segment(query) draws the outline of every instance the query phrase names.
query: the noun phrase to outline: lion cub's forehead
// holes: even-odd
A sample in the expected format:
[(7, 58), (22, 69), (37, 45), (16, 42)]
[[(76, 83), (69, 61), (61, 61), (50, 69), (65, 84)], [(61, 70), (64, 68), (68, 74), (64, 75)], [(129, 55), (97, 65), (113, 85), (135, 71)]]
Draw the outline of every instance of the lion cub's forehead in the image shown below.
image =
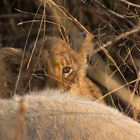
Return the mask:
[(77, 55), (81, 52), (79, 52), (73, 48), (71, 48), (71, 46), (65, 41), (60, 38), (56, 37), (51, 37), (47, 36), (44, 40), (42, 39), (40, 39), (37, 43), (37, 45), (36, 52), (37, 54), (40, 49), (41, 43), (44, 43), (41, 45), (43, 45), (41, 56), (42, 59), (45, 64), (52, 65), (52, 67), (56, 67), (56, 65), (60, 67), (70, 66), (74, 68), (76, 68), (80, 63), (81, 65), (81, 63), (80, 59), (81, 58), (83, 58), (84, 57), (80, 55), (80, 57), (79, 59), (79, 55)]
[(48, 38), (46, 38), (44, 45), (44, 49), (46, 50), (43, 50), (44, 57), (48, 56), (49, 58), (54, 63), (59, 63), (63, 65), (63, 66), (68, 65), (70, 65), (76, 61), (75, 59), (76, 59), (77, 52), (72, 49), (69, 44), (65, 43), (67, 42), (59, 38), (53, 37), (50, 38), (49, 36)]
[[(65, 52), (60, 50), (55, 52), (55, 51), (50, 50), (52, 51), (50, 52), (48, 52), (47, 49), (44, 53), (43, 57), (45, 57), (42, 59), (46, 61), (49, 66), (49, 68), (51, 64), (53, 68), (54, 66), (57, 70), (58, 69), (62, 70), (63, 67), (68, 67), (66, 66), (73, 67), (75, 69), (76, 68), (78, 64), (75, 59), (75, 55), (70, 52), (65, 51)], [(47, 58), (45, 54), (48, 53), (47, 56)]]
[(72, 51), (69, 45), (64, 41), (60, 39), (55, 39), (57, 40), (53, 39), (52, 40), (48, 40), (45, 44), (45, 49), (50, 52), (54, 54), (58, 54), (67, 53), (71, 51)]

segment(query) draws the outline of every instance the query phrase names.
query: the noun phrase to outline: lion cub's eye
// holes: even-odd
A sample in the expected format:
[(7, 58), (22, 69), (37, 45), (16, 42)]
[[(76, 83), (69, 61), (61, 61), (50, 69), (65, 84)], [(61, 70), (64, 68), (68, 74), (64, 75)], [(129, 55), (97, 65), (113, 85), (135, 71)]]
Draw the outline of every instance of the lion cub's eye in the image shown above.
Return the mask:
[(67, 66), (63, 68), (62, 72), (63, 74), (67, 74), (72, 72), (72, 67), (68, 66)]

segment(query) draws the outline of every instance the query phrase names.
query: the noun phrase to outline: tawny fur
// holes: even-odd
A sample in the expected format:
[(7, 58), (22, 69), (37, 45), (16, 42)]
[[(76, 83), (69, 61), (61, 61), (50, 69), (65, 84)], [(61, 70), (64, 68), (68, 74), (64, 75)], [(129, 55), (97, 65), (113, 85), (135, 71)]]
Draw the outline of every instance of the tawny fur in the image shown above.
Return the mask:
[(20, 49), (10, 48), (1, 48), (0, 51), (0, 98), (10, 97), (13, 96), (13, 92), (15, 87), (15, 84), (17, 79), (17, 75), (18, 73), (21, 60), (22, 52)]
[[(15, 140), (15, 137), (17, 137), (17, 126), (19, 113), (22, 112), (24, 120), (24, 122), (21, 129), (27, 133), (20, 133), (19, 140), (23, 139), (32, 140), (56, 140), (54, 139), (61, 140), (86, 140), (84, 139), (93, 140), (136, 140), (140, 140), (140, 124), (125, 116), (120, 113), (116, 110), (110, 107), (108, 107), (100, 103), (93, 101), (80, 97), (72, 96), (71, 93), (67, 93), (57, 90), (51, 90), (47, 89), (41, 92), (31, 93), (31, 95), (27, 95), (23, 97), (18, 97), (16, 96), (11, 99), (0, 99), (0, 140)], [(25, 109), (22, 108), (21, 112), (21, 103), (23, 103), (23, 107), (25, 104)]]
[[(8, 54), (6, 55), (6, 59), (9, 60), (9, 63), (5, 63), (5, 62), (2, 58), (2, 62), (7, 66), (9, 66), (9, 70), (12, 72), (7, 71), (6, 67), (3, 67), (3, 72), (6, 71), (10, 75), (9, 79), (11, 83), (10, 82), (8, 86), (7, 84), (7, 89), (9, 89), (12, 94), (11, 95), (15, 94), (14, 93), (22, 95), (30, 91), (38, 90), (42, 90), (47, 87), (52, 88), (65, 90), (63, 91), (72, 91), (76, 94), (94, 99), (94, 100), (98, 99), (102, 97), (102, 95), (98, 87), (93, 83), (86, 77), (86, 67), (87, 69), (86, 56), (87, 54), (90, 49), (90, 45), (88, 41), (84, 41), (80, 40), (79, 42), (81, 46), (78, 46), (75, 50), (70, 47), (66, 42), (61, 39), (57, 37), (48, 37), (48, 36), (44, 39), (40, 39), (37, 43), (35, 47), (33, 42), (29, 49), (25, 54), (25, 57), (22, 62), (21, 67), (21, 71), (19, 71), (20, 67), (20, 63), (22, 58), (21, 52), (17, 50), (18, 54), (21, 57), (14, 56), (14, 54), (12, 60), (10, 60), (12, 55), (9, 55), (9, 52), (14, 53), (10, 47), (10, 49), (6, 48)], [(9, 97), (9, 93), (5, 91), (1, 97)], [(68, 72), (64, 73), (64, 68), (69, 68), (70, 70)], [(100, 99), (102, 100), (100, 101), (104, 103), (104, 99)], [(19, 66), (15, 68), (14, 65)], [(20, 72), (20, 73), (18, 76), (18, 72)], [(14, 68), (15, 70), (11, 70)], [(16, 86), (13, 85), (15, 84)]]
[[(79, 45), (82, 45), (81, 46), (74, 49), (71, 48), (71, 46), (61, 39), (57, 37), (46, 37), (44, 40), (40, 39), (37, 43), (34, 51), (30, 61), (31, 52), (33, 49), (33, 43), (31, 47), (30, 46), (31, 51), (29, 51), (28, 50), (27, 58), (29, 65), (29, 70), (34, 71), (41, 69), (44, 70), (44, 76), (46, 80), (46, 85), (44, 86), (48, 87), (62, 89), (65, 91), (67, 90), (72, 91), (82, 96), (86, 96), (94, 99), (98, 99), (102, 97), (102, 95), (100, 91), (95, 84), (90, 81), (86, 76), (87, 62), (86, 57), (89, 52), (91, 45), (90, 47), (90, 42), (86, 41), (79, 40)], [(63, 69), (66, 67), (70, 67), (71, 68), (70, 72), (66, 73), (67, 74), (63, 73)], [(37, 63), (35, 58), (38, 56), (38, 61)], [(103, 100), (100, 101), (104, 102)], [(42, 46), (40, 45), (43, 44)], [(36, 69), (35, 67), (36, 64)]]

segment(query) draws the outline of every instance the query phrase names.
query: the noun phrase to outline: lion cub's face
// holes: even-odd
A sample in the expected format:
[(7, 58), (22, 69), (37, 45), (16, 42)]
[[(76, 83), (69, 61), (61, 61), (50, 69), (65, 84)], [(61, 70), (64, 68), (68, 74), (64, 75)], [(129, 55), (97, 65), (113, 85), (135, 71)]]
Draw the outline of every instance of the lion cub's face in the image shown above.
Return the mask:
[(1, 89), (1, 97), (7, 97), (11, 96), (15, 93), (20, 94), (20, 95), (33, 90), (41, 90), (47, 87), (52, 88), (60, 88), (65, 90), (69, 90), (73, 88), (74, 90), (79, 88), (78, 85), (79, 82), (83, 83), (86, 73), (86, 60), (87, 50), (89, 49), (89, 45), (85, 45), (85, 42), (80, 41), (80, 44), (75, 50), (71, 48), (71, 46), (66, 43), (66, 42), (59, 38), (53, 37), (46, 37), (44, 40), (42, 39), (39, 40), (36, 45), (32, 44), (31, 45), (24, 55), (24, 59), (22, 50), (10, 48), (5, 48), (1, 49), (0, 53), (1, 53), (0, 61), (1, 65), (2, 66), (0, 71), (1, 77), (0, 83)]
[[(83, 55), (80, 53), (72, 49), (71, 48), (66, 42), (58, 38), (54, 37), (47, 37), (44, 41), (40, 40), (38, 42), (33, 53), (33, 56), (30, 55), (33, 49), (34, 45), (32, 44), (28, 53), (27, 54), (27, 58), (31, 60), (30, 63), (28, 64), (29, 66), (30, 74), (33, 73), (35, 74), (33, 75), (35, 76), (31, 77), (37, 80), (31, 80), (34, 81), (39, 80), (39, 78), (45, 79), (45, 87), (56, 88), (60, 88), (66, 90), (70, 89), (74, 84), (77, 84), (77, 82), (79, 79), (79, 77), (81, 77), (86, 74), (86, 66), (85, 68), (86, 62), (86, 58), (85, 54)], [(43, 45), (40, 44), (43, 42)]]

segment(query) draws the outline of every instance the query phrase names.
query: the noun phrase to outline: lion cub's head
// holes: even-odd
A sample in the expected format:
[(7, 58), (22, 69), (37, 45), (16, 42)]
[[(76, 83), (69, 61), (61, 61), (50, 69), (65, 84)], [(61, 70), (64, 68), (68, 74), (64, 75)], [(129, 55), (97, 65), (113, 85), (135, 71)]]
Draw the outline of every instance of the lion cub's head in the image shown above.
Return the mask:
[(1, 67), (0, 72), (1, 76), (0, 81), (1, 90), (5, 91), (3, 92), (5, 93), (1, 92), (1, 97), (8, 97), (14, 94), (15, 93), (20, 94), (24, 94), (24, 92), (26, 92), (34, 90), (41, 90), (45, 88), (45, 87), (54, 88), (60, 88), (66, 90), (68, 90), (77, 85), (78, 81), (85, 77), (86, 73), (86, 56), (90, 48), (90, 44), (87, 43), (90, 43), (82, 40), (79, 40), (79, 46), (77, 46), (77, 48), (72, 49), (71, 45), (70, 45), (63, 40), (59, 38), (55, 37), (47, 37), (44, 39), (40, 39), (39, 41), (32, 43), (28, 50), (26, 52), (23, 58), (23, 51), (18, 49), (10, 48), (5, 48), (1, 49), (0, 53), (1, 53), (0, 59)]
[(45, 79), (45, 86), (52, 88), (61, 88), (67, 90), (69, 89), (74, 85), (78, 83), (76, 82), (86, 75), (86, 64), (87, 64), (86, 60), (86, 56), (90, 48), (90, 44), (86, 44), (88, 43), (82, 41), (82, 40), (79, 41), (79, 45), (82, 45), (74, 49), (65, 41), (59, 38), (53, 37), (46, 37), (44, 40), (42, 39), (37, 42), (36, 46), (34, 46), (34, 43), (31, 45), (27, 55), (28, 62), (26, 67), (33, 72), (34, 72), (34, 76), (35, 76), (41, 79)]

